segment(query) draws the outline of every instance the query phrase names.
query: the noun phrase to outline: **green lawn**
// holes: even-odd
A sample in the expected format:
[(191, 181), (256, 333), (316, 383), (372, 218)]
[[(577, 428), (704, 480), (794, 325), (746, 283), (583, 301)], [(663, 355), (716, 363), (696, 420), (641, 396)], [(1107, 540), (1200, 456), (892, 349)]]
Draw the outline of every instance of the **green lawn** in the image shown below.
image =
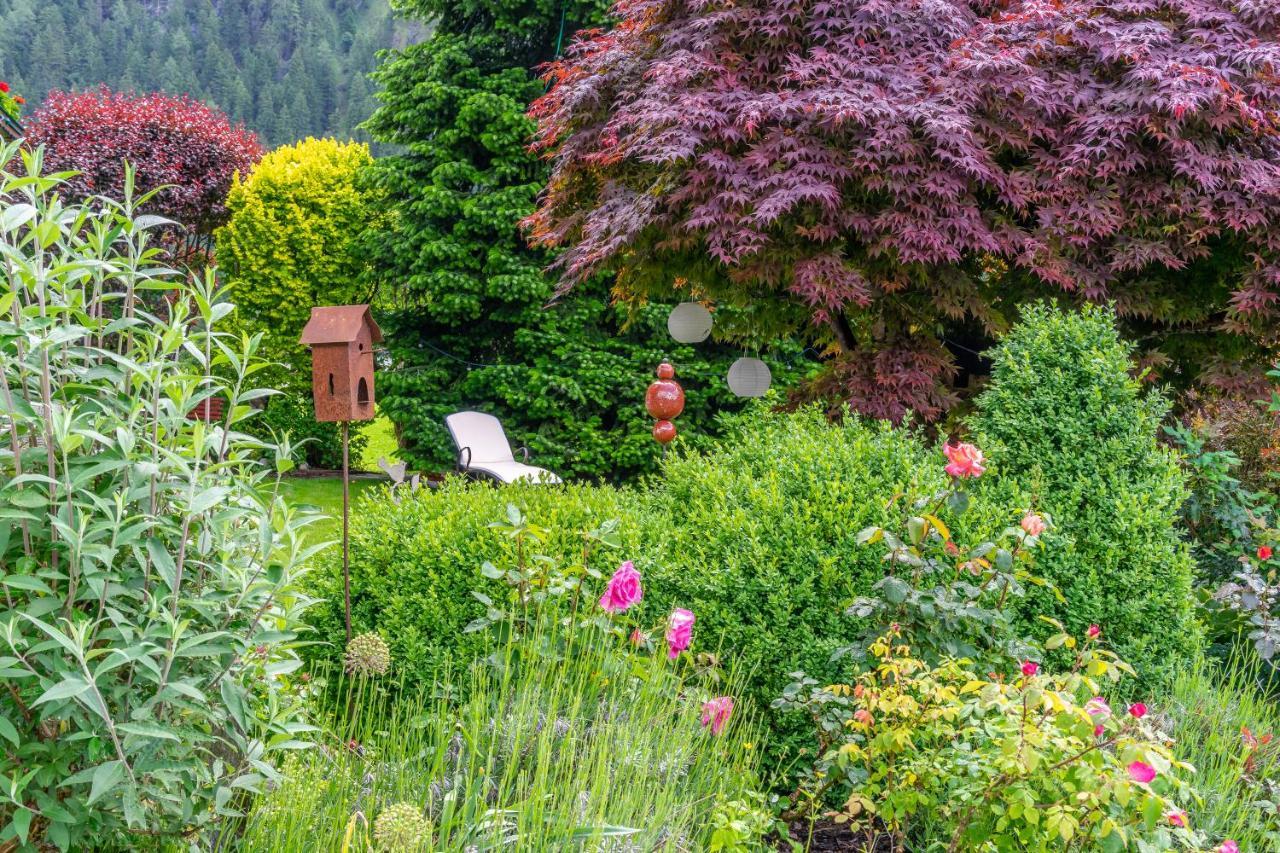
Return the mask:
[[(341, 477), (299, 477), (284, 479), (282, 491), (286, 499), (296, 505), (309, 505), (317, 508), (330, 517), (307, 528), (309, 539), (314, 542), (329, 540), (341, 542), (342, 486)], [(352, 478), (350, 485), (351, 502), (354, 507), (359, 496), (369, 489), (379, 487), (385, 481), (363, 478)]]

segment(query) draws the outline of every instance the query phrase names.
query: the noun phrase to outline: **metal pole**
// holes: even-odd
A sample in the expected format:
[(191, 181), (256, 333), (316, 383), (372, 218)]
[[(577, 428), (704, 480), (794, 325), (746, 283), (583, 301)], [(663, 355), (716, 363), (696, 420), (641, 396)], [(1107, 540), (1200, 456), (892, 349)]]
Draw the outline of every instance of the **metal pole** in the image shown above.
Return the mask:
[(349, 422), (342, 421), (342, 486), (343, 508), (343, 565), (344, 587), (344, 608), (346, 635), (347, 642), (351, 642), (352, 636), (349, 559)]

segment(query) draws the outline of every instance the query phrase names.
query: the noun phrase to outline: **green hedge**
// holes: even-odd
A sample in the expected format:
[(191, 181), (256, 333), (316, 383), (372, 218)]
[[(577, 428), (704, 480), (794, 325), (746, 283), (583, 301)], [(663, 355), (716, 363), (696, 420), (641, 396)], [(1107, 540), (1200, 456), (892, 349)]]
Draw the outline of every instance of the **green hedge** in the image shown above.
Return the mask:
[(1076, 633), (1095, 622), (1149, 685), (1173, 672), (1201, 643), (1192, 605), (1192, 560), (1178, 530), (1178, 511), (1185, 497), (1185, 478), (1174, 454), (1157, 443), (1157, 432), (1169, 406), (1163, 396), (1131, 376), (1131, 348), (1118, 337), (1110, 311), (1092, 307), (1073, 313), (1043, 305), (1034, 307), (995, 350), (991, 386), (980, 396), (972, 423), (974, 438), (993, 464), (981, 490), (988, 494), (1018, 483), (1056, 523), (1035, 571), (1055, 583), (1067, 600), (1064, 606), (1045, 594), (1030, 595), (1024, 605), (1029, 632), (1034, 613), (1054, 614)]
[[(398, 507), (381, 491), (360, 500), (353, 513), (352, 566), (353, 611), (357, 631), (377, 628), (390, 643), (398, 666), (415, 679), (428, 678), (446, 654), (463, 661), (478, 648), (462, 628), (483, 612), (470, 591), (496, 589), (478, 570), (486, 559), (502, 566), (514, 560), (513, 543), (487, 526), (503, 518), (508, 501), (522, 507), (530, 522), (549, 531), (538, 551), (559, 560), (575, 560), (582, 547), (581, 532), (611, 518), (620, 518), (621, 549), (592, 563), (606, 573), (621, 559), (632, 559), (646, 578), (642, 618), (655, 625), (675, 606), (691, 608), (697, 616), (695, 651), (730, 651), (753, 672), (753, 697), (764, 709), (788, 681), (788, 673), (801, 668), (824, 677), (835, 677), (830, 652), (857, 636), (857, 625), (842, 615), (845, 607), (880, 577), (881, 553), (854, 545), (855, 536), (865, 525), (884, 522), (892, 496), (912, 487), (935, 488), (942, 484), (942, 456), (925, 450), (909, 433), (852, 419), (832, 427), (816, 410), (787, 416), (760, 406), (726, 423), (727, 436), (711, 454), (671, 455), (660, 478), (637, 490), (587, 486), (498, 488), (452, 480), (440, 490), (405, 497)], [(334, 554), (329, 569), (318, 573), (320, 594), (328, 600), (318, 629), (340, 646), (342, 634), (340, 571)]]
[[(669, 460), (663, 482), (650, 496), (652, 516), (667, 522), (648, 572), (650, 595), (646, 603), (660, 613), (677, 603), (698, 615), (697, 636), (702, 644), (720, 643), (754, 669), (754, 697), (762, 709), (779, 696), (795, 670), (802, 669), (820, 679), (835, 679), (838, 670), (831, 662), (831, 652), (857, 638), (861, 627), (842, 613), (855, 596), (866, 594), (882, 574), (881, 551), (857, 546), (855, 538), (864, 526), (887, 522), (891, 497), (915, 486), (932, 489), (943, 484), (941, 456), (933, 457), (907, 432), (851, 418), (834, 427), (816, 409), (789, 416), (755, 410), (736, 420), (716, 452)], [(772, 718), (776, 750), (805, 728), (803, 720)]]
[[(387, 487), (364, 494), (352, 509), (351, 570), (354, 631), (378, 630), (390, 645), (397, 668), (412, 680), (429, 680), (446, 657), (465, 662), (481, 645), (477, 636), (464, 634), (462, 629), (485, 610), (471, 594), (472, 590), (497, 590), (496, 582), (483, 578), (478, 569), (486, 560), (505, 567), (515, 561), (514, 543), (488, 526), (505, 518), (508, 502), (523, 508), (530, 522), (548, 531), (546, 540), (535, 551), (565, 562), (580, 557), (583, 544), (581, 533), (611, 518), (627, 519), (618, 532), (624, 544), (619, 554), (634, 554), (645, 528), (639, 496), (617, 488), (576, 485), (549, 488), (530, 485), (495, 486), (449, 477), (439, 490), (400, 491), (400, 504), (391, 501)], [(340, 549), (330, 549), (322, 570), (314, 573), (315, 592), (326, 600), (314, 618), (318, 638), (333, 642), (319, 653), (340, 655), (344, 636)]]

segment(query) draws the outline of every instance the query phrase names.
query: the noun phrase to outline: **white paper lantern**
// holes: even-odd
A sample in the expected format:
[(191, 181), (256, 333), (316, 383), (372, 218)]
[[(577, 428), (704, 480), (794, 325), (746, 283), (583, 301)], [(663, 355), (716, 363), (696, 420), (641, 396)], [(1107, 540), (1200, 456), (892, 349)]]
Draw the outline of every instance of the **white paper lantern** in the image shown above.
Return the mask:
[(762, 397), (768, 390), (771, 383), (771, 373), (767, 365), (757, 358), (743, 357), (736, 360), (731, 366), (728, 372), (728, 384), (732, 392), (739, 397)]
[(673, 339), (681, 343), (695, 343), (703, 341), (709, 336), (713, 322), (711, 313), (702, 304), (695, 302), (681, 302), (671, 312), (668, 319), (668, 329)]

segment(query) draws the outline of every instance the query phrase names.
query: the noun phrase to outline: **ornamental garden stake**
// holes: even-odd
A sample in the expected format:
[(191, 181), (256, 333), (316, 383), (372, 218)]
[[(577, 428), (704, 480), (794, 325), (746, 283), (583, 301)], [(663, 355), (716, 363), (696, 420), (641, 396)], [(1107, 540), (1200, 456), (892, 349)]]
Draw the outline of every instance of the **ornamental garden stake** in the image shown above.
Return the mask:
[(343, 544), (344, 611), (347, 642), (352, 639), (349, 560), (349, 422), (371, 420), (374, 416), (374, 368), (373, 345), (383, 340), (382, 333), (373, 319), (368, 305), (313, 307), (309, 321), (303, 331), (300, 343), (311, 347), (313, 362), (313, 397), (317, 422), (342, 422)]
[(645, 399), (646, 409), (651, 416), (657, 419), (652, 429), (653, 438), (662, 446), (664, 458), (667, 444), (675, 438), (677, 431), (672, 420), (682, 412), (685, 404), (685, 396), (682, 386), (674, 379), (675, 373), (674, 367), (665, 360), (658, 367), (656, 372), (658, 379), (651, 383), (646, 392)]

